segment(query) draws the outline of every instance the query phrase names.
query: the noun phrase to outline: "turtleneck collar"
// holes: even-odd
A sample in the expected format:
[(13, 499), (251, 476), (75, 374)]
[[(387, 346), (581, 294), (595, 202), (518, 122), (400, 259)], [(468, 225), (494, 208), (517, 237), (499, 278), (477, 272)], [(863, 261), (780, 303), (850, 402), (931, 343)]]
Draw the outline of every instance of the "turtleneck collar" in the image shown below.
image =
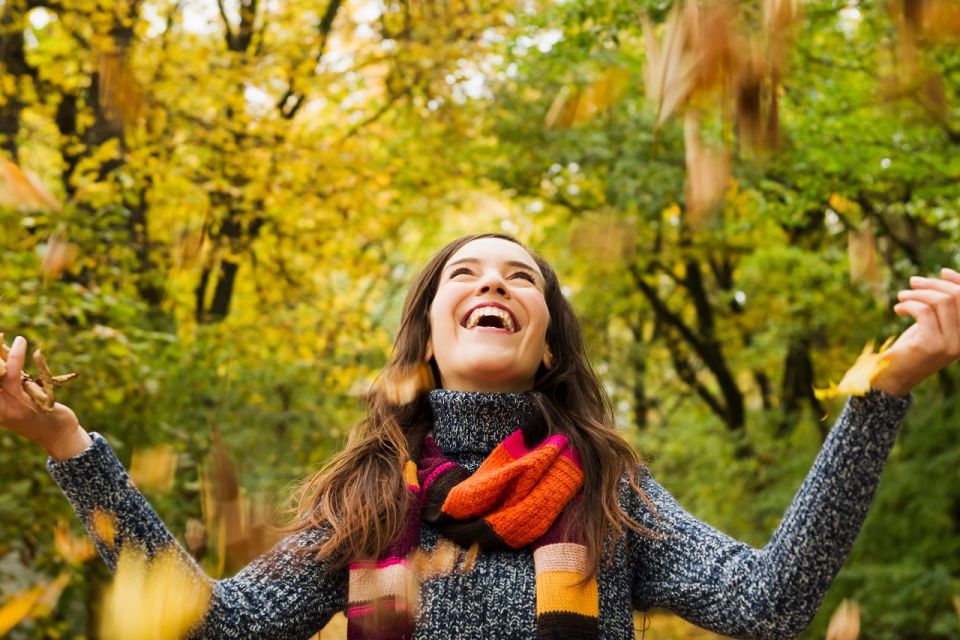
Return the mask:
[(536, 409), (530, 398), (523, 393), (499, 393), (456, 391), (443, 389), (435, 389), (429, 392), (429, 401), (434, 417), (433, 437), (439, 449), (446, 455), (462, 453), (488, 454), (511, 433), (529, 424), (535, 415)]

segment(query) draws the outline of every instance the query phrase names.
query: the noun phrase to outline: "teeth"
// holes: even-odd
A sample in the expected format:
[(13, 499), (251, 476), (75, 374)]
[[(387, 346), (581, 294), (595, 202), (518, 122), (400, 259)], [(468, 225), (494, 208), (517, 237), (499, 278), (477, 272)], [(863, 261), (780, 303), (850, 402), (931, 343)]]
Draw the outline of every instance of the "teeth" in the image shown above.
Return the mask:
[(498, 317), (502, 320), (504, 328), (511, 332), (515, 332), (515, 327), (512, 318), (509, 313), (494, 307), (480, 307), (471, 313), (466, 323), (466, 328), (471, 329), (475, 328), (484, 316), (494, 316)]

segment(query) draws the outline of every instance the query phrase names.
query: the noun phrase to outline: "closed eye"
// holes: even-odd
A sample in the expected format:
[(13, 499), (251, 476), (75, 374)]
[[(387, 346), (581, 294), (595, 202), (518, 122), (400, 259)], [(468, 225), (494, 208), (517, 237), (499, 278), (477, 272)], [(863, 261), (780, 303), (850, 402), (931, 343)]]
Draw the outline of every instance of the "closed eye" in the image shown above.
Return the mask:
[(536, 281), (533, 275), (527, 272), (523, 271), (518, 271), (511, 275), (512, 278), (517, 278), (517, 277), (525, 279), (531, 283), (536, 285)]
[(450, 272), (449, 278), (452, 279), (460, 275), (473, 275), (473, 272), (469, 268), (463, 267), (459, 267)]

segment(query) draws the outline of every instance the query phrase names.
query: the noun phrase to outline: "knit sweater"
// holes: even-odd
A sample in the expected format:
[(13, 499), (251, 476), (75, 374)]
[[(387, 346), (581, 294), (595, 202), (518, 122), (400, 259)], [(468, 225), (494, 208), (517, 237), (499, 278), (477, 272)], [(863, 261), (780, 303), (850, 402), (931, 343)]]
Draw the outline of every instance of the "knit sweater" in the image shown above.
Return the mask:
[[(873, 391), (847, 401), (807, 476), (770, 541), (761, 550), (741, 543), (693, 517), (644, 469), (641, 484), (656, 513), (623, 483), (621, 504), (634, 519), (665, 534), (655, 539), (630, 533), (616, 549), (612, 565), (599, 574), (599, 630), (601, 639), (634, 639), (633, 610), (668, 609), (702, 627), (737, 638), (794, 638), (808, 625), (859, 532), (901, 420), (911, 400)], [(346, 604), (346, 570), (335, 570), (298, 549), (317, 544), (323, 534), (314, 529), (287, 537), (232, 578), (213, 581), (211, 606), (193, 638), (309, 638)], [(422, 582), (415, 639), (536, 639), (535, 571), (530, 551), (483, 551), (471, 571), (434, 577)], [(104, 438), (94, 434), (94, 445), (72, 459), (48, 463), (48, 469), (90, 532), (95, 508), (115, 513), (117, 548), (131, 540), (150, 551), (177, 541), (134, 485)], [(530, 419), (534, 408), (525, 395), (431, 391), (435, 443), (451, 459), (473, 471), (499, 442)], [(437, 545), (437, 532), (424, 523), (419, 546), (427, 551)], [(111, 568), (116, 567), (116, 552), (98, 543), (99, 553)]]

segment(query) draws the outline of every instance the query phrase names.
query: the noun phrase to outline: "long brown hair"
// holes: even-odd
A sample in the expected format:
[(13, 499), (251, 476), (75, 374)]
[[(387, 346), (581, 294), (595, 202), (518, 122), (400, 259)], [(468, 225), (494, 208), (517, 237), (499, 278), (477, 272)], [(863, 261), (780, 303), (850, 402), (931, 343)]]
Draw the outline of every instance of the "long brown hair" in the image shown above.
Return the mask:
[[(403, 465), (431, 425), (432, 415), (425, 393), (417, 393), (409, 402), (398, 402), (386, 384), (375, 384), (368, 396), (366, 417), (354, 426), (344, 450), (332, 458), (319, 472), (305, 480), (298, 491), (294, 518), (288, 532), (320, 527), (326, 529), (325, 541), (315, 550), (319, 557), (341, 567), (352, 560), (378, 558), (401, 533), (410, 497), (401, 473)], [(579, 454), (584, 474), (583, 498), (572, 505), (574, 519), (583, 531), (593, 573), (599, 566), (608, 532), (618, 541), (627, 528), (649, 535), (653, 533), (624, 512), (618, 501), (621, 478), (649, 504), (639, 485), (640, 461), (634, 449), (614, 430), (612, 408), (601, 382), (587, 358), (578, 321), (571, 305), (562, 294), (555, 271), (543, 258), (530, 252), (545, 278), (544, 294), (550, 318), (546, 339), (554, 358), (551, 368), (540, 367), (529, 395), (539, 410), (545, 434), (566, 433)], [(441, 272), (451, 256), (468, 242), (482, 238), (497, 238), (523, 245), (508, 235), (494, 233), (464, 236), (450, 243), (434, 255), (415, 280), (406, 297), (392, 355), (382, 372), (379, 381), (403, 379), (422, 365), (430, 335), (429, 310), (438, 288)]]

